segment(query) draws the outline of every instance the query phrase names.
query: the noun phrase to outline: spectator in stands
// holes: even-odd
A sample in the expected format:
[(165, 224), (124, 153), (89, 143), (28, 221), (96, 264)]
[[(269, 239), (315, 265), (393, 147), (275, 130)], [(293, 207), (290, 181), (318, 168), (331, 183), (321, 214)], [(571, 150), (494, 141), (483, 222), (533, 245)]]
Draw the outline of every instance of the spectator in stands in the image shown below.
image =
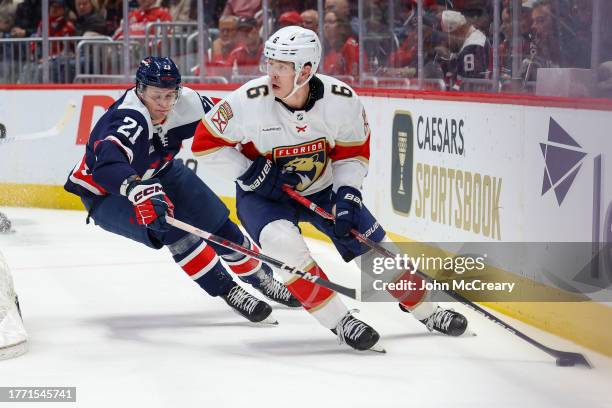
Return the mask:
[[(357, 78), (359, 74), (359, 46), (357, 41), (352, 35), (351, 29), (347, 20), (342, 18), (336, 11), (329, 11), (325, 13), (324, 24), (324, 28), (325, 54), (323, 60), (324, 73), (331, 75), (345, 75)], [(364, 64), (368, 59), (364, 57)], [(345, 78), (350, 82), (351, 78)]]
[[(398, 40), (401, 41), (399, 48), (390, 53), (386, 64), (381, 75), (392, 77), (415, 77), (418, 71), (417, 47), (418, 49), (417, 0), (409, 0), (404, 3), (402, 8), (396, 11), (396, 18), (400, 18), (396, 22)], [(424, 68), (424, 78), (442, 78), (444, 75), (436, 61), (437, 46), (448, 43), (448, 36), (441, 31), (439, 18), (434, 14), (439, 4), (435, 2), (425, 1), (424, 6), (436, 6), (432, 9), (424, 7), (423, 20)], [(448, 55), (446, 47), (443, 52)]]
[(222, 16), (226, 16), (233, 15), (240, 17), (254, 17), (256, 12), (260, 10), (262, 6), (261, 0), (228, 0), (223, 11)]
[(234, 16), (222, 16), (219, 20), (219, 37), (212, 42), (212, 62), (219, 61), (225, 62), (228, 58), (231, 52), (237, 45), (236, 41), (238, 17)]
[(17, 6), (19, 2), (18, 0), (0, 0), (0, 14), (6, 15), (11, 17), (13, 21), (15, 16)]
[(232, 74), (249, 75), (260, 75), (259, 69), (264, 45), (259, 33), (259, 28), (256, 19), (252, 17), (242, 17), (238, 20), (237, 27), (237, 41), (239, 45), (231, 52), (228, 61), (228, 66), (232, 66)]
[[(75, 25), (65, 17), (68, 11), (66, 8), (64, 0), (49, 0), (49, 37), (55, 37), (74, 36), (76, 32)], [(50, 55), (55, 55), (61, 52), (63, 44), (59, 42), (52, 42), (50, 49)], [(42, 36), (42, 21), (38, 24), (37, 36)]]
[(576, 34), (571, 29), (571, 25), (567, 19), (556, 10), (553, 3), (549, 0), (539, 0), (534, 2), (531, 15), (532, 19), (532, 28), (534, 39), (532, 44), (533, 50), (533, 57), (529, 62), (537, 68), (542, 67), (548, 68), (557, 67), (577, 67), (586, 68), (590, 66), (590, 62), (589, 53), (590, 47), (581, 47), (576, 38)]
[[(191, 0), (170, 0), (168, 3), (169, 12), (172, 18), (172, 21), (191, 21), (190, 14), (193, 1)], [(194, 8), (198, 5), (193, 4)]]
[(493, 19), (493, 2), (490, 0), (464, 0), (461, 2), (454, 0), (452, 9), (459, 11), (465, 16), (467, 21), (476, 28), (486, 34), (489, 34)]
[[(173, 20), (167, 8), (156, 6), (156, 0), (138, 0), (139, 7), (128, 15), (129, 31), (130, 36), (145, 36), (146, 25), (151, 22), (168, 22)], [(118, 39), (123, 37), (123, 28), (121, 23), (113, 36), (114, 39)]]
[[(501, 19), (501, 40), (499, 52), (501, 63), (501, 78), (506, 80), (512, 78), (512, 52), (513, 36), (512, 13), (512, 8), (510, 4), (502, 10)], [(529, 44), (531, 36), (531, 7), (525, 3), (521, 7), (519, 33), (519, 48), (521, 53), (518, 57), (521, 62), (529, 55)]]
[(450, 10), (454, 9), (454, 3), (450, 0), (423, 0), (423, 6), (426, 12), (438, 18), (439, 22), (441, 20), (442, 12), (446, 10)]
[(303, 23), (302, 19), (300, 15), (297, 11), (288, 11), (280, 15), (278, 22), (278, 29), (288, 26), (296, 25), (297, 26), (301, 26)]
[[(593, 0), (573, 0), (570, 17), (571, 17), (571, 25), (579, 48), (585, 50), (591, 50), (592, 34), (592, 24), (593, 4)], [(602, 16), (601, 21), (606, 21), (605, 17)], [(586, 57), (590, 60), (590, 52)]]
[(448, 62), (444, 70), (446, 74), (447, 86), (452, 90), (458, 90), (463, 89), (463, 79), (467, 78), (478, 79), (488, 79), (491, 73), (492, 65), (490, 44), (484, 33), (469, 23), (465, 17), (459, 12), (450, 10), (446, 10), (442, 14), (441, 26), (444, 32), (448, 33), (448, 39), (449, 49), (452, 53)]
[(14, 19), (12, 15), (7, 11), (0, 11), (0, 38), (10, 38), (11, 36), (10, 32), (13, 25)]
[(97, 0), (76, 0), (75, 3), (77, 15), (77, 18), (75, 22), (76, 34), (78, 36), (95, 36), (106, 35), (106, 23), (99, 11)]
[(303, 11), (300, 16), (302, 20), (301, 26), (305, 28), (309, 29), (317, 33), (319, 27), (318, 22), (319, 16), (317, 10), (312, 9), (308, 9)]
[(333, 12), (342, 19), (347, 21), (350, 17), (350, 6), (347, 0), (326, 0), (324, 8), (326, 14), (328, 12)]
[(122, 4), (122, 0), (101, 0), (100, 9), (105, 20), (106, 28), (106, 33), (115, 33), (119, 27), (123, 15)]
[(11, 30), (11, 36), (15, 38), (21, 38), (28, 37), (36, 33), (38, 25), (41, 20), (41, 10), (42, 0), (25, 0), (16, 7), (15, 24)]

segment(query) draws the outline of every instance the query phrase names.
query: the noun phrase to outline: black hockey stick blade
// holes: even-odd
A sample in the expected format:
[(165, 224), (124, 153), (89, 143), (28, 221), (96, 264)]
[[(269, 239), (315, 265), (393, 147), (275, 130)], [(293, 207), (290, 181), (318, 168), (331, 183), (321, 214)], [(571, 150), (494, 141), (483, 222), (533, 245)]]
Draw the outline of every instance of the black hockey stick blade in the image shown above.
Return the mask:
[(592, 366), (585, 356), (579, 353), (571, 352), (566, 352), (562, 351), (552, 350), (556, 356), (556, 365), (562, 367), (569, 367), (577, 365), (581, 365), (586, 367), (590, 369)]

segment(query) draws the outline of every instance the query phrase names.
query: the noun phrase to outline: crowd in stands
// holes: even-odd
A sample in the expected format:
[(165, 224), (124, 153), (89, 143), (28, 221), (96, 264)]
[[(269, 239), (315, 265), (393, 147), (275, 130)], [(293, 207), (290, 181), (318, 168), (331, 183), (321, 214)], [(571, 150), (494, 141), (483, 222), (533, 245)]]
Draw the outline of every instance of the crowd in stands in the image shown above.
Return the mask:
[[(519, 55), (513, 55), (512, 0), (501, 0), (499, 44), (499, 77), (501, 82), (519, 78), (526, 83), (535, 80), (538, 68), (591, 68), (592, 16), (592, 0), (521, 0), (518, 45)], [(263, 49), (263, 13), (261, 0), (131, 0), (128, 19), (130, 36), (143, 36), (148, 22), (193, 21), (197, 19), (197, 1), (203, 2), (205, 24), (216, 32), (204, 61), (206, 74), (225, 77), (258, 75)], [(492, 75), (493, 12), (493, 0), (423, 0), (424, 78), (443, 79), (447, 89), (462, 89), (470, 79), (490, 79)], [(362, 35), (363, 70), (368, 76), (383, 77), (414, 78), (418, 75), (417, 0), (364, 0)], [(359, 24), (356, 1), (342, 0), (325, 0), (323, 16), (319, 16), (316, 0), (269, 0), (269, 32), (287, 25), (299, 25), (322, 33), (324, 52), (321, 67), (324, 73), (343, 77), (350, 82), (359, 80), (360, 68)], [(122, 0), (49, 0), (49, 36), (109, 36), (115, 39), (123, 38), (122, 15), (123, 7)], [(0, 0), (0, 38), (22, 38), (41, 36), (41, 0)], [(611, 72), (605, 62), (612, 60), (612, 27), (608, 22), (612, 16), (612, 2), (603, 1), (600, 56), (602, 77)], [(519, 58), (520, 71), (516, 71), (515, 59)], [(190, 70), (198, 74), (199, 67)], [(60, 50), (50, 49), (52, 55)]]

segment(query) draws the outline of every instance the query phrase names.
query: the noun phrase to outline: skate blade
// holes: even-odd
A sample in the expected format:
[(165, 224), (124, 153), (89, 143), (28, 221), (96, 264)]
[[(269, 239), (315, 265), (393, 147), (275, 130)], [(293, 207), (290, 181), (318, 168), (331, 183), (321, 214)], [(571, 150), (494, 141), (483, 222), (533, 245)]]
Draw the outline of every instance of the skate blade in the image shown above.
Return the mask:
[(24, 354), (28, 351), (28, 345), (27, 340), (22, 340), (21, 342), (4, 347), (0, 347), (0, 360), (11, 359), (20, 356)]
[(381, 344), (380, 346), (380, 342), (378, 342), (375, 344), (370, 348), (363, 351), (369, 351), (378, 353), (382, 354), (386, 354), (386, 350)]
[(458, 337), (476, 337), (477, 335), (477, 333), (470, 329), (469, 325), (468, 327), (464, 333), (460, 336)]
[(275, 326), (279, 324), (275, 317), (270, 314), (267, 318), (259, 322), (255, 322), (255, 324), (259, 325), (268, 326)]

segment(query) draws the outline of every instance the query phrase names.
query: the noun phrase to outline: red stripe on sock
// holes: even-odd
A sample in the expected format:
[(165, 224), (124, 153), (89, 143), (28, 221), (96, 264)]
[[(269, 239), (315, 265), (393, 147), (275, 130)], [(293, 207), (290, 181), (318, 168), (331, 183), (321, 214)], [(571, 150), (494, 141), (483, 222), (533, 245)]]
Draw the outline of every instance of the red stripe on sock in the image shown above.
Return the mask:
[(251, 272), (259, 268), (260, 264), (260, 261), (254, 258), (251, 258), (246, 261), (240, 264), (235, 265), (229, 264), (230, 269), (235, 273), (238, 274), (243, 274)]
[(415, 306), (421, 302), (427, 293), (426, 289), (421, 289), (423, 280), (421, 277), (415, 274), (410, 274), (410, 272), (406, 271), (394, 282), (405, 282), (404, 288), (408, 286), (407, 282), (412, 282), (412, 287), (417, 288), (413, 290), (389, 290), (387, 291), (403, 305), (410, 308)]
[(185, 272), (190, 276), (195, 275), (212, 262), (216, 262), (217, 260), (216, 253), (212, 247), (207, 244), (202, 251), (198, 254), (195, 257), (182, 267)]
[[(333, 294), (331, 290), (312, 283), (306, 280), (300, 278), (288, 285), (287, 288), (302, 304), (305, 309), (309, 310), (318, 306), (327, 301)], [(328, 278), (318, 265), (315, 265), (307, 271), (312, 275), (319, 276), (327, 280)]]

